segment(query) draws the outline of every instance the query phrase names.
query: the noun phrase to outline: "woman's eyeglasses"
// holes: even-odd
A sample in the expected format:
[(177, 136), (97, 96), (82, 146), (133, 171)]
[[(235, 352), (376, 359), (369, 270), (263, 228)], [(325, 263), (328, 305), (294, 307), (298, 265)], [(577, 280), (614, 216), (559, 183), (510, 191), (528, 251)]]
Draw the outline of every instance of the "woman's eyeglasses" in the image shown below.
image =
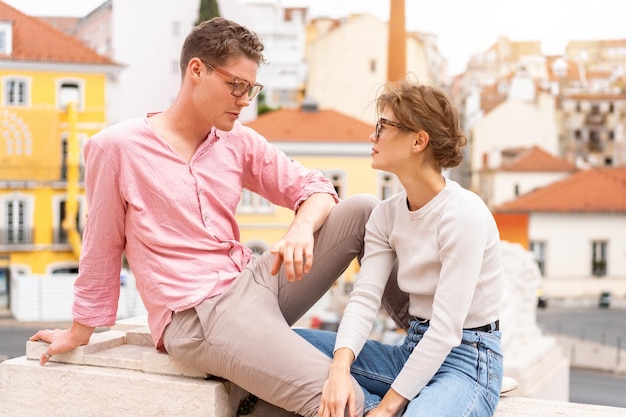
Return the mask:
[(213, 70), (220, 75), (226, 78), (232, 79), (232, 82), (228, 82), (232, 87), (231, 95), (235, 97), (242, 97), (243, 95), (247, 95), (248, 99), (251, 100), (255, 98), (263, 88), (263, 85), (256, 83), (252, 85), (247, 81), (240, 78), (220, 68), (207, 63), (204, 61), (202, 61), (205, 65)]
[(411, 130), (402, 124), (380, 117), (376, 124), (375, 131), (375, 139), (379, 139), (381, 133), (384, 125), (395, 127), (399, 129), (407, 131)]

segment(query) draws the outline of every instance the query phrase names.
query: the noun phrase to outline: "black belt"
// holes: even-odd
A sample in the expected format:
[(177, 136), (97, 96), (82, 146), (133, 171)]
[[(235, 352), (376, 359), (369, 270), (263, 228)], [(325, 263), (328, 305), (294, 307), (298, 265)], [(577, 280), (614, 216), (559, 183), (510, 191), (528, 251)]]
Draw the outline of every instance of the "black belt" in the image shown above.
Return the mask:
[[(493, 322), (486, 325), (472, 328), (466, 328), (462, 330), (475, 331), (488, 332), (495, 331), (499, 331), (499, 320), (497, 320)], [(429, 324), (430, 320), (424, 319), (417, 317), (413, 317), (412, 319), (422, 324)]]

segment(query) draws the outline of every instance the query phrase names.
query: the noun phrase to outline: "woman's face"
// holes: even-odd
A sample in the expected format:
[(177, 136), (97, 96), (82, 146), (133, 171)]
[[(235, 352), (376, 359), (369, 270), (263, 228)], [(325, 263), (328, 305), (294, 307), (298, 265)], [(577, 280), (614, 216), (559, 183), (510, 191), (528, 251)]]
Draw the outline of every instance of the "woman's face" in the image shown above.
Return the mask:
[(411, 157), (412, 143), (411, 137), (413, 132), (407, 129), (403, 129), (401, 125), (390, 110), (385, 109), (378, 120), (375, 132), (370, 136), (370, 140), (373, 144), (372, 149), (372, 168), (391, 172), (395, 173), (405, 165)]

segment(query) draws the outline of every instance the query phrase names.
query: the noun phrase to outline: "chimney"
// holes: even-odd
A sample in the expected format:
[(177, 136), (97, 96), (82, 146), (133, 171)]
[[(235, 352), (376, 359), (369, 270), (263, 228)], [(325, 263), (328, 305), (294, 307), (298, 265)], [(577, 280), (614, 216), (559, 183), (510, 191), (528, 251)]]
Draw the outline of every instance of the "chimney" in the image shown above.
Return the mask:
[(406, 78), (406, 39), (405, 16), (405, 0), (390, 0), (390, 17), (388, 25), (388, 58), (387, 77), (388, 81), (397, 81)]

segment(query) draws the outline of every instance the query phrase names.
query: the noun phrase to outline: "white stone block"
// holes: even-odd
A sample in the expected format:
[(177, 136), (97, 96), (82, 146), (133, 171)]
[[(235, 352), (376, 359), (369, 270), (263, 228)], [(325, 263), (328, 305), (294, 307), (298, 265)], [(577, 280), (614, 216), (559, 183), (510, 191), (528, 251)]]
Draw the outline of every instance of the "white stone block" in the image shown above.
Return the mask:
[(159, 352), (155, 349), (143, 353), (143, 371), (148, 373), (161, 374), (176, 376), (181, 376), (195, 378), (206, 378), (208, 375), (204, 372), (175, 360), (165, 353)]
[[(107, 331), (99, 333), (94, 333), (91, 338), (88, 345), (80, 346), (72, 351), (62, 354), (53, 356), (49, 361), (79, 364), (85, 363), (85, 356), (90, 354), (108, 349), (125, 344), (126, 333), (119, 331)], [(26, 355), (28, 359), (39, 360), (48, 347), (48, 343), (28, 341), (26, 344)]]
[(0, 416), (15, 417), (27, 416), (32, 417), (49, 417), (53, 416), (74, 417), (119, 417), (123, 416), (144, 417), (178, 417), (185, 416), (234, 417), (236, 413), (236, 403), (232, 405), (227, 382), (149, 374), (131, 370), (69, 364), (51, 363), (41, 366), (38, 362), (19, 357), (3, 362), (0, 367)]
[(541, 357), (536, 357), (532, 363), (525, 361), (523, 362), (524, 366), (517, 366), (508, 364), (505, 355), (505, 375), (514, 378), (518, 384), (516, 390), (511, 394), (515, 396), (560, 401), (569, 401), (569, 360), (562, 353), (561, 348), (555, 345)]
[(126, 332), (126, 343), (128, 344), (145, 346), (154, 347), (154, 345), (150, 331), (148, 327), (140, 327), (142, 328), (128, 329)]

